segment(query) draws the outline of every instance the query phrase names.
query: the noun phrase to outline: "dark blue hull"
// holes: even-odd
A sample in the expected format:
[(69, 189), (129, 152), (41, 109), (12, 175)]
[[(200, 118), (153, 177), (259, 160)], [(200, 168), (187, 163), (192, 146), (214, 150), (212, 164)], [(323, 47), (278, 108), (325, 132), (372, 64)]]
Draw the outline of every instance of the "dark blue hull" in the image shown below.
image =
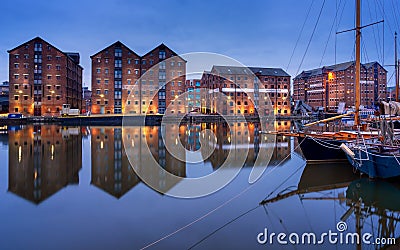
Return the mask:
[(347, 142), (342, 140), (326, 139), (315, 139), (308, 137), (303, 137), (299, 136), (298, 139), (302, 152), (304, 156), (307, 161), (346, 161), (347, 158), (344, 152), (339, 148), (342, 143)]
[(386, 154), (373, 153), (369, 151), (368, 155), (365, 151), (356, 149), (352, 149), (355, 154), (355, 159), (347, 155), (348, 160), (354, 168), (367, 175), (371, 178), (380, 178), (384, 179), (389, 178), (400, 176), (400, 163), (399, 165), (400, 158), (398, 155), (396, 160), (396, 157), (392, 155)]

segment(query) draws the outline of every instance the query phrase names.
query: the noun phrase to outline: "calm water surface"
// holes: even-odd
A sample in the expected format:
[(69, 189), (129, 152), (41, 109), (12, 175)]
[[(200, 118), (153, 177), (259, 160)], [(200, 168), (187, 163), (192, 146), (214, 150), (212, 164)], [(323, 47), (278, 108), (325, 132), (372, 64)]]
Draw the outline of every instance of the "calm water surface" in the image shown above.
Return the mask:
[[(163, 195), (146, 186), (134, 172), (125, 154), (122, 138), (124, 130), (120, 127), (61, 127), (53, 125), (14, 127), (3, 129), (0, 135), (0, 236), (0, 249), (139, 249), (155, 242), (149, 249), (253, 249), (257, 248), (284, 249), (357, 249), (357, 244), (333, 245), (326, 241), (324, 245), (279, 245), (275, 240), (272, 246), (258, 244), (256, 237), (267, 228), (269, 233), (293, 233), (313, 232), (318, 235), (329, 230), (336, 231), (336, 224), (342, 219), (346, 221), (349, 232), (369, 232), (375, 237), (399, 237), (398, 225), (400, 205), (399, 186), (396, 181), (387, 182), (362, 179), (346, 164), (330, 164), (306, 165), (299, 152), (291, 152), (298, 146), (294, 138), (279, 137), (267, 146), (273, 148), (271, 162), (261, 179), (251, 186), (248, 182), (249, 173), (260, 148), (257, 124), (248, 124), (248, 134), (242, 133), (239, 125), (232, 132), (222, 125), (193, 124), (177, 127), (181, 141), (188, 150), (199, 149), (199, 132), (206, 127), (213, 129), (219, 136), (215, 152), (203, 163), (185, 164), (171, 157), (166, 150), (160, 137), (160, 127), (132, 127), (129, 133), (134, 143), (145, 135), (154, 158), (169, 172), (181, 177), (198, 177), (207, 175), (218, 169), (226, 157), (229, 143), (234, 135), (240, 144), (249, 144), (250, 150), (244, 167), (236, 178), (227, 186), (215, 193), (202, 198), (190, 199), (180, 199)], [(378, 249), (383, 246), (362, 244), (362, 249)], [(290, 125), (283, 122), (276, 126), (283, 130), (290, 130)], [(258, 205), (264, 199), (269, 201), (264, 205)]]

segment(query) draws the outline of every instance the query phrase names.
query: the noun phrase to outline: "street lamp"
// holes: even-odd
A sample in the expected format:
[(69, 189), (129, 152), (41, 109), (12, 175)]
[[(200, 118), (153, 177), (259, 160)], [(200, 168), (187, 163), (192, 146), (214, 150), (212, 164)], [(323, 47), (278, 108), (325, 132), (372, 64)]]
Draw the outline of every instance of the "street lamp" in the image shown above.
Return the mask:
[[(22, 97), (23, 99), (22, 93), (23, 95), (23, 91), (21, 90), (19, 90), (18, 93), (19, 93), (19, 97), (21, 101), (20, 104), (21, 102), (22, 112), (24, 110), (24, 106), (22, 105), (24, 105), (23, 101)], [(22, 113), (21, 110), (20, 113)]]
[[(104, 100), (104, 94), (101, 94), (99, 95), (101, 99), (100, 102), (100, 107), (101, 105), (100, 109), (100, 113), (103, 114), (105, 113), (105, 109), (104, 105), (105, 107)], [(103, 109), (101, 108), (104, 107)]]
[[(54, 107), (54, 96), (55, 92), (56, 91), (52, 90), (50, 91), (51, 95), (51, 98), (53, 103), (52, 107), (53, 106), (51, 110), (51, 114), (52, 112), (53, 114), (52, 110), (56, 107)], [(54, 116), (54, 115), (55, 114), (51, 115)]]

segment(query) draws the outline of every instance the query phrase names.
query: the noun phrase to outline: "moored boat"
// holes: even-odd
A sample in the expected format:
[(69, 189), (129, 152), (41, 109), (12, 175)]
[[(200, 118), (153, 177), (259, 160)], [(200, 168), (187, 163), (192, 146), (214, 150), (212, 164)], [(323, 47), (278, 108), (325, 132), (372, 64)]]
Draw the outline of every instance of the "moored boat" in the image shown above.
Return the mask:
[(400, 176), (400, 147), (384, 145), (385, 144), (377, 143), (364, 144), (362, 143), (356, 142), (354, 143), (347, 143), (346, 145), (348, 149), (343, 151), (347, 153), (346, 154), (348, 160), (353, 167), (362, 173), (367, 174), (371, 178), (380, 178), (384, 179), (389, 178)]

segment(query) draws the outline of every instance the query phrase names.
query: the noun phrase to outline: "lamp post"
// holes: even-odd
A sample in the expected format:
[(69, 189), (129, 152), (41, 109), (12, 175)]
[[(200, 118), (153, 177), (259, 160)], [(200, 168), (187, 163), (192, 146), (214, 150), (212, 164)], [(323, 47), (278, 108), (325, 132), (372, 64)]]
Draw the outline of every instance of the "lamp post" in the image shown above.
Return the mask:
[(104, 105), (105, 107), (104, 100), (104, 94), (101, 94), (99, 95), (101, 99), (100, 102), (100, 113), (103, 114), (105, 113), (105, 109)]
[(52, 103), (53, 104), (51, 109), (51, 113), (53, 117), (55, 113), (56, 112), (53, 112), (54, 107), (55, 109), (54, 104), (54, 97), (55, 91), (53, 90), (50, 91), (51, 95)]
[(23, 99), (23, 91), (21, 90), (18, 91), (19, 95), (18, 94), (20, 100), (21, 100), (20, 104), (21, 102), (22, 111), (19, 112), (22, 113), (24, 109), (24, 103), (22, 97)]

